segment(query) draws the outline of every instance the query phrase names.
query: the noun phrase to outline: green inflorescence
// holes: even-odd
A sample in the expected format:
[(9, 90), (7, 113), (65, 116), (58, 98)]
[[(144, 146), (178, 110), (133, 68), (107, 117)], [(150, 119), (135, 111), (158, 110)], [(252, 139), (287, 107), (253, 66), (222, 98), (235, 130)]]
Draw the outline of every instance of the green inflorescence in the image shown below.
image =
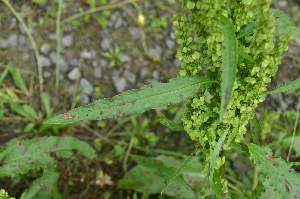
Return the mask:
[[(239, 57), (234, 85), (231, 100), (227, 108), (227, 112), (221, 122), (217, 116), (220, 112), (221, 93), (220, 89), (220, 85), (214, 84), (199, 92), (199, 94), (190, 100), (187, 105), (188, 110), (182, 119), (184, 124), (184, 128), (192, 139), (198, 142), (207, 149), (214, 148), (218, 139), (225, 129), (229, 127), (230, 132), (235, 133), (234, 138), (237, 142), (244, 140), (243, 136), (246, 132), (246, 127), (249, 119), (253, 118), (258, 103), (265, 99), (257, 95), (266, 90), (266, 83), (269, 83), (277, 70), (277, 66), (281, 61), (281, 56), (283, 51), (288, 50), (287, 41), (291, 39), (291, 34), (280, 35), (279, 42), (275, 43), (275, 28), (273, 24), (274, 18), (269, 9), (272, 0), (257, 1), (253, 0), (215, 0), (217, 1), (205, 0), (200, 1), (192, 0), (183, 0), (182, 7), (188, 10), (188, 15), (178, 13), (174, 15), (173, 22), (177, 38), (176, 42), (180, 45), (176, 57), (182, 61), (181, 67), (184, 69), (179, 72), (179, 76), (193, 76), (201, 71), (206, 76), (212, 79), (221, 80), (222, 42), (224, 37), (220, 26), (219, 16), (222, 15), (228, 18), (232, 23), (235, 29), (236, 35), (242, 35), (238, 39), (238, 48), (253, 59), (248, 59), (243, 56)], [(245, 31), (248, 25), (253, 24), (253, 30)], [(217, 165), (218, 168), (224, 161), (220, 161)]]
[(16, 199), (12, 197), (9, 197), (8, 193), (3, 189), (1, 189), (0, 192), (0, 199)]

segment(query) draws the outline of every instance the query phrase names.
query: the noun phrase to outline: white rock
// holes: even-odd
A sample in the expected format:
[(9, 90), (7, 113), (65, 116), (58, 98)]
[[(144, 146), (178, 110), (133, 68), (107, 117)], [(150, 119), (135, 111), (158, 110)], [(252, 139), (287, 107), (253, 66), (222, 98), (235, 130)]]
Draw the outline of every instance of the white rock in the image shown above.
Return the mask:
[(81, 77), (81, 73), (79, 69), (77, 67), (75, 68), (68, 73), (68, 75), (67, 75), (70, 80), (75, 80)]

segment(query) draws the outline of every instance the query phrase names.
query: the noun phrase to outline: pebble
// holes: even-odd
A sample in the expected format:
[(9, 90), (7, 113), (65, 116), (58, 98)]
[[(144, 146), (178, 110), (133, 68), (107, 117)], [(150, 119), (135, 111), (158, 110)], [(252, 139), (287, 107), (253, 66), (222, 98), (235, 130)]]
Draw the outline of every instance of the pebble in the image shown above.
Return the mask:
[(126, 70), (124, 72), (124, 76), (127, 81), (131, 83), (135, 83), (136, 81), (136, 74), (130, 72)]
[(94, 70), (94, 77), (98, 79), (100, 79), (102, 76), (102, 69), (100, 67), (96, 67)]
[(47, 55), (50, 51), (51, 50), (51, 46), (49, 44), (45, 43), (40, 47), (40, 51), (44, 54)]
[(5, 49), (8, 47), (8, 41), (6, 40), (0, 39), (0, 48)]
[(17, 47), (18, 45), (18, 35), (16, 34), (12, 34), (8, 37), (7, 41), (8, 43), (8, 47)]
[(160, 47), (158, 46), (155, 48), (148, 49), (150, 50), (148, 52), (150, 56), (157, 59), (158, 60), (162, 59), (161, 58), (161, 55), (162, 51)]
[(69, 34), (64, 36), (63, 35), (61, 42), (62, 40), (62, 46), (67, 47), (68, 47), (72, 46), (73, 42), (73, 36)]
[(78, 59), (76, 58), (74, 58), (69, 61), (69, 65), (72, 67), (77, 67), (79, 63)]
[(118, 56), (123, 57), (121, 59), (121, 63), (130, 62), (131, 60), (131, 59), (127, 54), (120, 52), (122, 53), (118, 53)]
[(80, 68), (75, 67), (77, 68), (75, 68), (68, 73), (68, 75), (67, 75), (70, 80), (75, 80), (81, 77), (81, 73), (79, 69)]
[(51, 66), (51, 62), (50, 59), (42, 55), (40, 55), (40, 59), (41, 67), (50, 67)]
[(22, 35), (20, 35), (18, 39), (18, 42), (20, 47), (24, 47), (26, 43), (26, 40), (24, 36)]
[(81, 93), (80, 96), (80, 100), (81, 104), (86, 105), (90, 103), (90, 98), (87, 94), (83, 93)]
[(118, 93), (122, 93), (125, 89), (127, 85), (126, 79), (123, 77), (119, 77), (119, 72), (117, 70), (113, 70), (111, 73), (112, 75), (112, 79), (115, 87)]
[(140, 38), (141, 36), (140, 31), (138, 27), (130, 27), (129, 30), (130, 35), (132, 36), (134, 40), (136, 40)]
[(94, 88), (92, 84), (86, 79), (85, 78), (81, 78), (80, 80), (79, 87), (82, 93), (84, 93), (90, 95), (94, 92)]
[(92, 53), (86, 50), (82, 51), (80, 54), (80, 58), (85, 59), (91, 59), (92, 57)]
[(181, 65), (181, 63), (182, 61), (176, 58), (173, 59), (173, 64), (177, 67), (179, 68)]
[(175, 45), (175, 44), (174, 40), (167, 38), (166, 39), (166, 44), (167, 48), (172, 49)]
[(60, 71), (64, 73), (68, 71), (69, 66), (66, 60), (62, 55), (60, 58)]
[(106, 51), (110, 49), (111, 47), (111, 40), (109, 40), (109, 39), (105, 37), (100, 43), (100, 48), (101, 46), (102, 50)]
[(57, 52), (53, 51), (51, 53), (50, 51), (49, 57), (53, 64), (54, 63), (55, 65), (56, 61), (56, 53)]

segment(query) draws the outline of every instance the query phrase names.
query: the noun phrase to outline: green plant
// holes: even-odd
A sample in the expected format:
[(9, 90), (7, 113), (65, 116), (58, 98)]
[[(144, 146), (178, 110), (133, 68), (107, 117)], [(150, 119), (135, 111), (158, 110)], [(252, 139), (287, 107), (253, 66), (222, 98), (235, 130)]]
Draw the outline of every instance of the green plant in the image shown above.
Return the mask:
[(109, 67), (111, 68), (117, 66), (119, 66), (121, 63), (121, 61), (123, 57), (119, 55), (120, 49), (121, 48), (117, 47), (115, 48), (110, 48), (109, 51), (104, 53), (104, 56), (108, 59), (109, 63)]
[[(300, 88), (300, 79), (277, 87), (266, 92), (265, 84), (270, 82), (271, 78), (276, 73), (276, 65), (279, 64), (282, 52), (287, 49), (287, 41), (291, 39), (291, 33), (298, 34), (298, 29), (287, 20), (287, 16), (278, 10), (269, 10), (270, 1), (228, 1), (220, 0), (216, 2), (184, 0), (182, 4), (183, 8), (188, 10), (189, 16), (178, 13), (174, 16), (175, 33), (180, 47), (177, 54), (177, 58), (183, 61), (181, 65), (183, 69), (178, 73), (179, 77), (175, 79), (171, 79), (169, 83), (156, 83), (145, 86), (138, 90), (127, 91), (110, 99), (101, 99), (89, 105), (80, 107), (46, 121), (46, 123), (65, 123), (81, 120), (97, 120), (141, 112), (151, 109), (188, 100), (186, 112), (183, 117), (184, 128), (193, 140), (197, 141), (199, 146), (172, 176), (164, 169), (159, 176), (168, 182), (166, 186), (173, 180), (178, 184), (170, 187), (182, 198), (197, 197), (197, 194), (212, 194), (218, 197), (238, 197), (243, 198), (277, 196), (284, 197), (288, 195), (299, 197), (300, 192), (297, 182), (300, 175), (289, 167), (294, 163), (288, 163), (280, 158), (274, 158), (271, 150), (263, 144), (260, 133), (260, 127), (254, 111), (258, 103), (265, 100), (258, 95), (284, 92), (288, 90)], [(225, 178), (226, 151), (233, 149), (246, 154), (256, 164), (255, 168), (261, 172), (260, 179), (265, 181), (262, 185), (258, 184), (258, 172), (254, 174), (253, 188), (244, 194), (233, 190), (228, 190), (228, 182)], [(196, 193), (177, 177), (183, 170), (200, 151), (205, 158), (203, 165), (203, 174), (207, 176), (207, 186), (212, 189), (205, 189)], [(244, 135), (247, 131), (246, 126), (251, 120), (253, 143), (245, 141)], [(161, 164), (154, 164), (154, 159), (145, 167), (162, 169)], [(279, 36), (280, 40), (277, 44), (273, 42), (275, 34)], [(204, 77), (195, 76), (199, 70), (203, 71)], [(165, 119), (164, 123), (171, 127), (171, 122)], [(185, 187), (183, 192), (175, 189), (180, 187)], [(237, 143), (243, 143), (242, 147)], [(267, 188), (273, 186), (272, 190)]]

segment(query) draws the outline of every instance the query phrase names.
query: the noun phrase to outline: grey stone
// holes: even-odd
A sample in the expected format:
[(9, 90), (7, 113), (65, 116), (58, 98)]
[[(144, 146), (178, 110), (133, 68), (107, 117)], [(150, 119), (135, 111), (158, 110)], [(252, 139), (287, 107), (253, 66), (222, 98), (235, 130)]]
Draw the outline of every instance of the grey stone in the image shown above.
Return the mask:
[(65, 58), (61, 56), (60, 59), (60, 71), (64, 73), (68, 71), (69, 66)]
[(68, 75), (67, 75), (70, 80), (75, 80), (81, 77), (81, 73), (79, 69), (80, 68), (75, 67), (77, 68), (75, 68), (68, 73)]
[(81, 92), (86, 94), (90, 95), (94, 92), (94, 88), (92, 84), (86, 79), (85, 78), (81, 78), (80, 81), (79, 85)]
[(40, 62), (42, 67), (50, 67), (51, 65), (50, 59), (42, 55), (40, 55)]
[(8, 37), (7, 42), (8, 40), (8, 47), (17, 47), (18, 43), (18, 35), (16, 34), (12, 34)]
[(137, 82), (136, 81), (136, 74), (130, 72), (126, 70), (124, 72), (124, 76), (128, 82), (133, 83)]
[(156, 82), (159, 81), (160, 77), (159, 72), (158, 70), (155, 70), (151, 73), (153, 74), (153, 78)]
[(24, 36), (22, 35), (20, 35), (18, 39), (18, 42), (20, 47), (24, 47), (26, 43), (26, 40)]
[(278, 1), (278, 6), (281, 7), (286, 7), (288, 3), (286, 2), (288, 1)]
[(0, 39), (0, 48), (5, 49), (8, 47), (8, 41), (6, 40)]
[(61, 42), (62, 40), (62, 46), (67, 47), (72, 46), (73, 42), (73, 36), (69, 34), (64, 36), (63, 35)]
[(157, 59), (158, 60), (162, 59), (161, 58), (161, 55), (162, 51), (160, 47), (158, 46), (155, 48), (148, 49), (150, 50), (148, 52), (150, 56)]
[(45, 43), (40, 47), (40, 51), (44, 54), (47, 55), (50, 51), (51, 50), (51, 46), (49, 44)]
[(79, 63), (78, 59), (76, 58), (74, 58), (69, 61), (69, 65), (72, 67), (77, 67)]
[(102, 76), (102, 69), (100, 67), (96, 67), (94, 70), (94, 77), (98, 79), (100, 79)]
[(91, 52), (90, 52), (86, 50), (85, 50), (80, 53), (80, 57), (83, 59), (91, 59), (92, 57), (92, 56)]
[(56, 52), (52, 51), (51, 53), (50, 51), (49, 57), (52, 62), (52, 63), (56, 64)]
[(102, 50), (106, 51), (110, 49), (111, 47), (111, 40), (107, 39), (109, 38), (105, 38), (101, 41), (100, 46), (102, 49)]
[(172, 32), (170, 33), (170, 37), (173, 41), (176, 37), (176, 36), (174, 32)]
[(56, 34), (54, 33), (48, 33), (47, 35), (50, 40), (56, 40)]
[(90, 103), (90, 99), (88, 95), (84, 93), (81, 93), (80, 96), (80, 102), (85, 105), (89, 104)]
[(47, 71), (43, 71), (43, 76), (44, 78), (48, 78), (52, 76), (52, 74), (51, 73)]
[(127, 54), (123, 53), (118, 53), (118, 56), (123, 57), (121, 59), (121, 63), (130, 62), (131, 60), (131, 59)]
[(114, 23), (114, 28), (116, 29), (120, 28), (123, 23), (123, 20), (121, 16), (117, 17), (117, 18)]
[(136, 40), (140, 38), (141, 36), (140, 31), (138, 27), (130, 27), (129, 30), (130, 35), (132, 36), (134, 40)]
[(174, 40), (167, 38), (166, 39), (166, 46), (170, 49), (172, 49), (175, 45), (175, 44)]
[(126, 79), (123, 77), (119, 77), (119, 72), (117, 70), (113, 70), (112, 73), (112, 79), (115, 87), (118, 93), (120, 93), (124, 91), (127, 85)]
[(99, 65), (103, 68), (106, 68), (108, 66), (108, 62), (106, 60), (102, 59), (101, 58), (100, 63)]
[(182, 62), (182, 61), (176, 58), (173, 60), (173, 64), (177, 67), (180, 67)]

